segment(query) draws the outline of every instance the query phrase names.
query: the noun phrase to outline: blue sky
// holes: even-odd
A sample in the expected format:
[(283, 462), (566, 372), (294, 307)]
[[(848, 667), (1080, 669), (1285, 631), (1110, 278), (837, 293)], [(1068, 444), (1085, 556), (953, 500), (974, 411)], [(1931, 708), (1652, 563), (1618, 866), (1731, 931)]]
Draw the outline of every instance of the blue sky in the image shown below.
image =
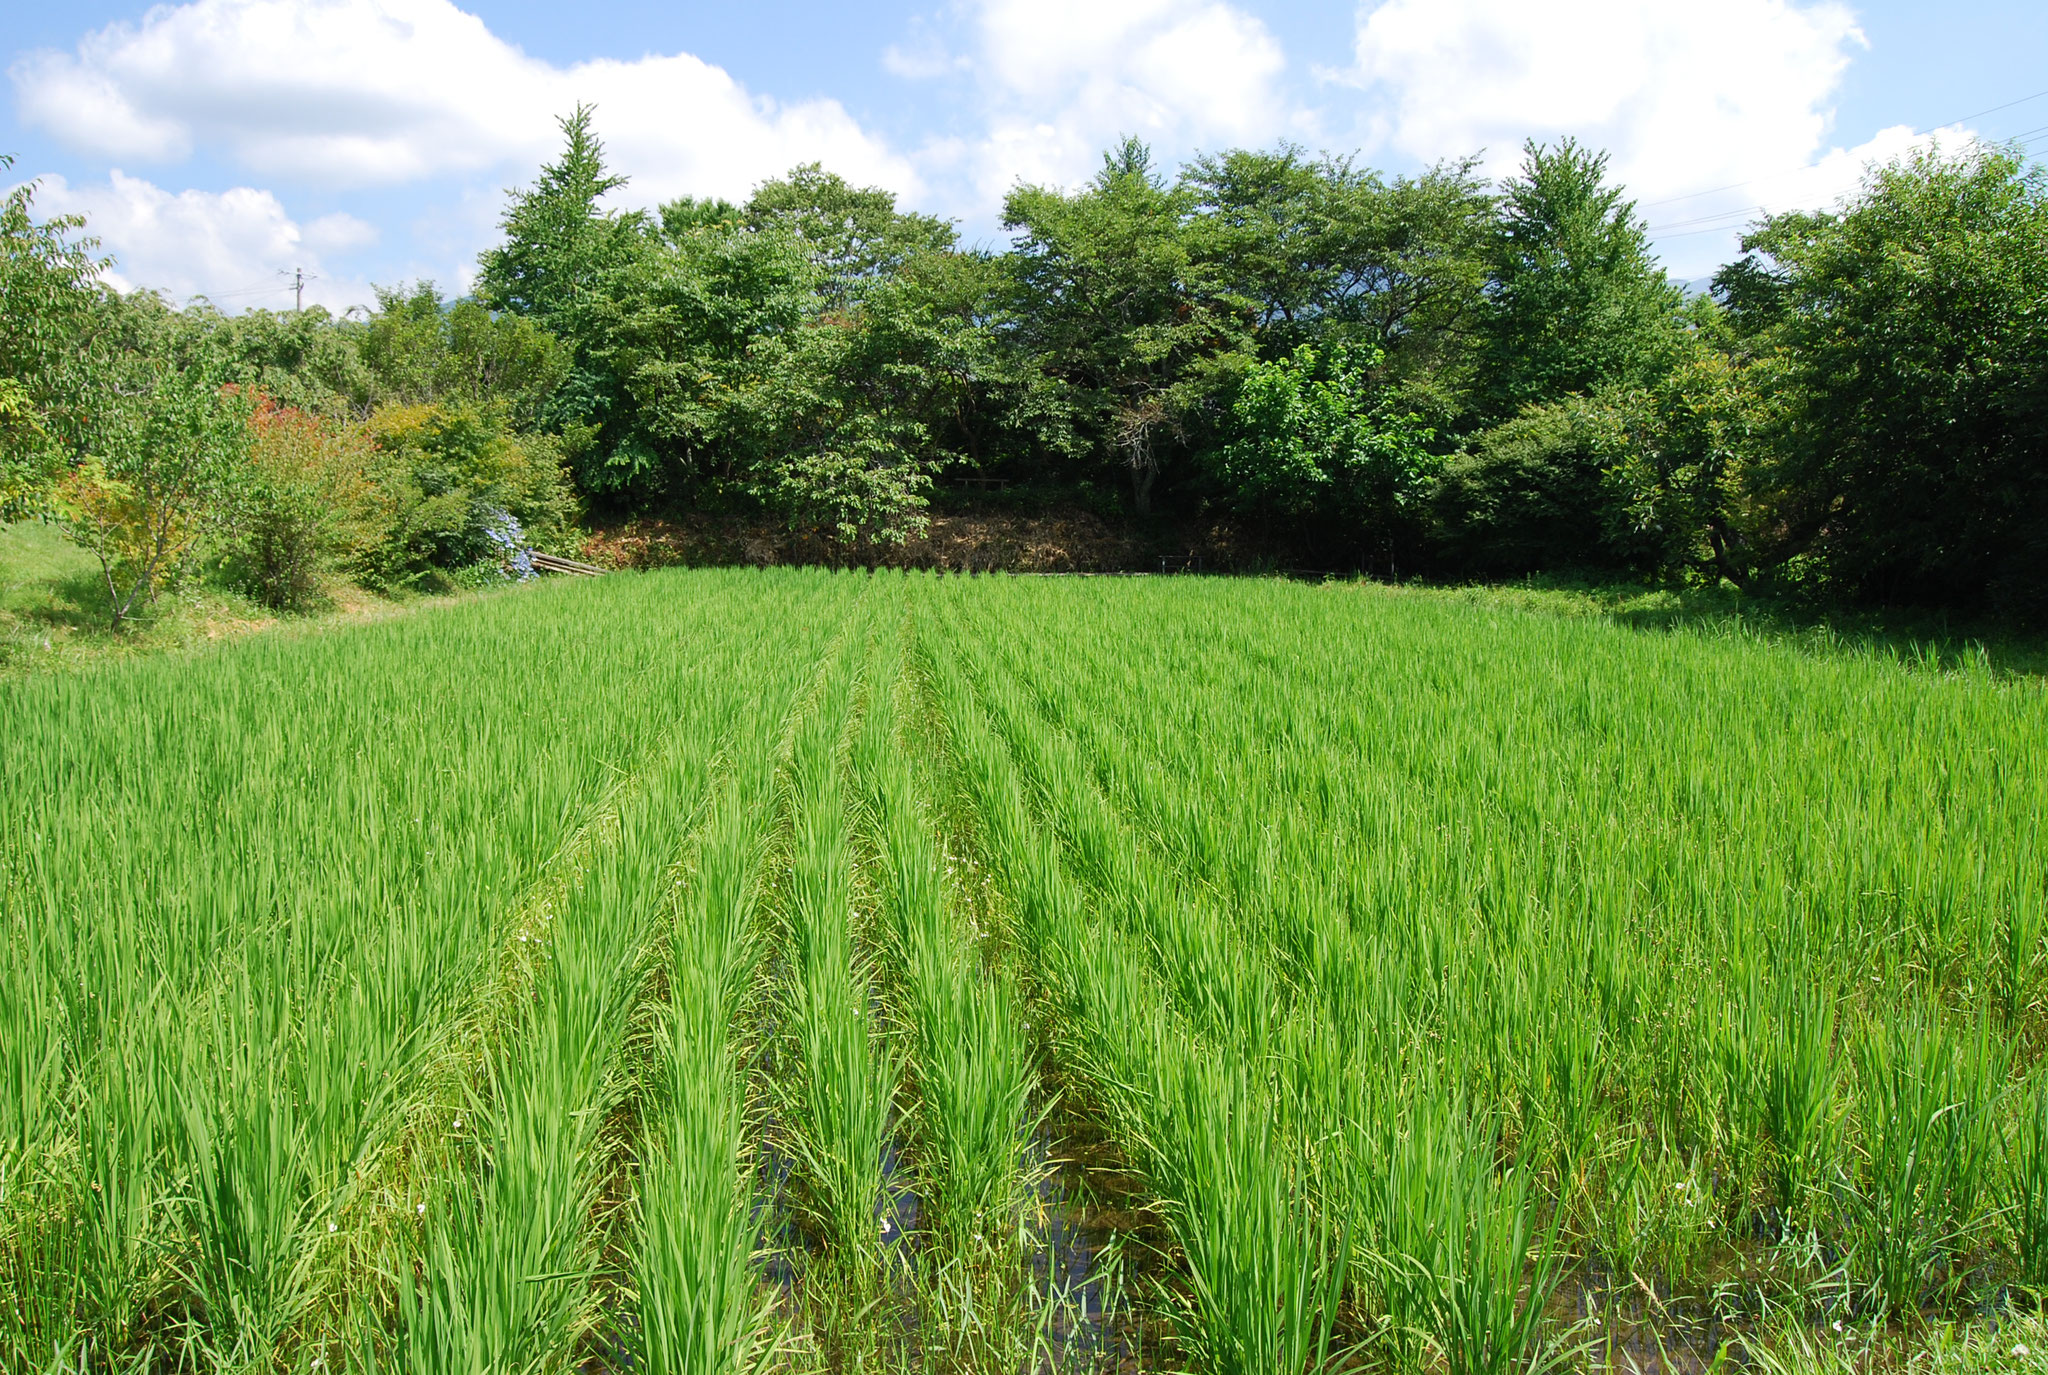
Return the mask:
[(8, 90), (0, 148), (19, 155), (14, 177), (41, 177), (40, 207), (88, 214), (126, 284), (210, 295), (226, 308), (290, 304), (285, 274), (301, 266), (313, 275), (307, 298), (340, 309), (369, 300), (370, 285), (426, 276), (457, 290), (494, 233), (505, 187), (527, 180), (556, 144), (553, 116), (591, 100), (617, 170), (634, 178), (619, 203), (648, 205), (681, 193), (730, 195), (810, 159), (959, 222), (969, 241), (999, 243), (1002, 193), (1020, 180), (1075, 183), (1120, 132), (1144, 135), (1170, 164), (1195, 151), (1290, 140), (1398, 173), (1483, 150), (1488, 172), (1507, 172), (1523, 139), (1571, 135), (1610, 149), (1676, 276), (1700, 277), (1733, 253), (1735, 230), (1758, 210), (1827, 205), (1854, 185), (1864, 166), (1927, 140), (2021, 137), (2048, 153), (2048, 6), (2011, 0), (1849, 4), (1825, 0), (1371, 0), (1358, 6), (1257, 0), (955, 0), (951, 3), (656, 4), (651, 0), (202, 0), (154, 6), (93, 0), (62, 7), (5, 0)]

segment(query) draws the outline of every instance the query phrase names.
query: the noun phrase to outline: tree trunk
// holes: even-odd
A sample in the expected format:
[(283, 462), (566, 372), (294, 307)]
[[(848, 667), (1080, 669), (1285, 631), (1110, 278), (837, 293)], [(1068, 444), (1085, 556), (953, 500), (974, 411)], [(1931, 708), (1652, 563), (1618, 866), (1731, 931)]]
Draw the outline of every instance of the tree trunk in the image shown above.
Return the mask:
[(1134, 506), (1137, 515), (1148, 515), (1150, 510), (1150, 495), (1157, 469), (1150, 441), (1150, 425), (1142, 418), (1130, 417), (1126, 419), (1123, 438), (1126, 451), (1126, 459), (1132, 475)]

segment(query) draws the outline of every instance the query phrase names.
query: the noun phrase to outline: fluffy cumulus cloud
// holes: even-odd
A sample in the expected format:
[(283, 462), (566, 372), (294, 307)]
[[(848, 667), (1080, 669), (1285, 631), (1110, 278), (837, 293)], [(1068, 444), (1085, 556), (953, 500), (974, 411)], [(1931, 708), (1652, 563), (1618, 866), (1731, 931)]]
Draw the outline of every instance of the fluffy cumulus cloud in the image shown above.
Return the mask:
[(1637, 197), (1670, 265), (1684, 276), (1725, 259), (1741, 223), (1765, 210), (1826, 206), (1856, 186), (1868, 162), (1893, 157), (1914, 143), (1912, 130), (1888, 129), (1854, 148), (1830, 147), (1833, 100), (1840, 78), (1865, 41), (1848, 6), (1829, 0), (1718, 0), (1713, 5), (1662, 0), (1574, 0), (1538, 6), (1519, 0), (1388, 0), (1360, 11), (1354, 67), (1343, 78), (1363, 90), (1363, 131), (1374, 146), (1421, 162), (1483, 151), (1485, 170), (1497, 174), (1513, 169), (1524, 140), (1570, 136), (1611, 153), (1613, 174)]
[(1665, 194), (1807, 162), (1829, 130), (1828, 102), (1861, 37), (1850, 10), (1837, 3), (1794, 4), (1789, 0), (1720, 0), (1712, 5), (1661, 0), (1578, 0), (1539, 6), (1516, 0), (1389, 0), (1364, 14), (1357, 35), (1357, 77), (1378, 97), (1375, 126), (1390, 146), (1422, 159), (1486, 150), (1490, 166), (1511, 165), (1524, 138), (1573, 135), (1613, 151), (1617, 171), (1647, 195)]
[(820, 159), (854, 177), (913, 193), (919, 188), (913, 167), (867, 133), (833, 100), (782, 105), (750, 93), (724, 71), (687, 54), (558, 66), (527, 56), (448, 0), (196, 0), (150, 10), (138, 24), (118, 23), (88, 36), (73, 53), (41, 51), (18, 60), (12, 70), (21, 115), (80, 152), (133, 161), (176, 161), (198, 148), (220, 151), (244, 168), (274, 179), (361, 186), (534, 166), (558, 146), (555, 118), (584, 100), (598, 105), (597, 124), (621, 167), (633, 172), (635, 199), (655, 200), (681, 193), (743, 195), (753, 183), (802, 161)]
[(906, 77), (967, 76), (976, 130), (928, 145), (921, 155), (937, 175), (965, 178), (955, 191), (965, 213), (985, 212), (1017, 181), (1070, 184), (1092, 173), (1105, 146), (1124, 133), (1146, 138), (1167, 158), (1202, 148), (1264, 142), (1304, 128), (1307, 118), (1282, 89), (1286, 57), (1272, 33), (1254, 17), (1222, 0), (981, 0), (967, 7), (957, 54), (927, 28), (886, 56), (890, 69)]
[(288, 272), (301, 269), (310, 274), (306, 301), (340, 310), (370, 300), (367, 284), (326, 270), (327, 257), (363, 248), (378, 238), (374, 227), (348, 214), (331, 214), (302, 224), (294, 220), (272, 192), (243, 187), (220, 192), (166, 190), (115, 169), (105, 184), (72, 184), (62, 177), (45, 177), (37, 190), (38, 209), (52, 214), (86, 214), (92, 232), (118, 261), (111, 281), (122, 289), (153, 288), (178, 301), (205, 294), (225, 309), (288, 306), (294, 300)]
[[(365, 250), (368, 227), (344, 216), (298, 224), (271, 190), (173, 193), (115, 171), (104, 185), (49, 184), (47, 199), (87, 212), (132, 281), (179, 293), (228, 290), (302, 261), (359, 261), (460, 263), (492, 238), (504, 184), (525, 178), (560, 146), (555, 118), (588, 101), (633, 205), (686, 193), (741, 197), (759, 180), (811, 160), (989, 232), (1006, 191), (1020, 180), (1071, 185), (1092, 174), (1101, 151), (1122, 133), (1147, 138), (1165, 164), (1195, 152), (1293, 138), (1314, 148), (1362, 146), (1371, 160), (1396, 168), (1483, 151), (1489, 174), (1511, 170), (1524, 139), (1572, 136), (1613, 153), (1613, 170), (1639, 200), (1673, 269), (1688, 277), (1725, 259), (1740, 223), (1762, 210), (1826, 204), (1855, 185), (1867, 162), (1904, 152), (1917, 136), (1894, 128), (1853, 147), (1831, 147), (1833, 94), (1863, 35), (1839, 0), (1367, 0), (1358, 13), (1354, 59), (1341, 72), (1293, 67), (1271, 29), (1233, 0), (958, 0), (909, 26), (881, 64), (930, 100), (930, 132), (917, 148), (894, 148), (830, 99), (777, 103), (688, 53), (557, 65), (528, 56), (450, 0), (188, 0), (88, 34), (73, 50), (28, 52), (10, 68), (20, 116), (86, 156), (154, 171), (195, 156), (281, 190), (410, 187), (410, 243)], [(314, 297), (337, 301), (357, 288), (330, 281)]]

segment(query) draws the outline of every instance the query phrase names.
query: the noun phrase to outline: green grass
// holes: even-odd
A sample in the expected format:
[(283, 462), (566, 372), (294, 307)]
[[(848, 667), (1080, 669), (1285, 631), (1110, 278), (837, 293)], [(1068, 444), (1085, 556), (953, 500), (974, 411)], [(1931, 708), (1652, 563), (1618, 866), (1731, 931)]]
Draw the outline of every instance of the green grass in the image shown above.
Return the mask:
[(319, 611), (281, 616), (226, 584), (218, 570), (204, 570), (168, 589), (118, 630), (112, 625), (101, 570), (91, 555), (68, 540), (56, 524), (26, 521), (0, 525), (0, 678), (78, 669), (96, 664), (177, 652), (203, 651), (256, 632), (303, 632), (337, 624), (374, 619), (458, 598), (387, 598), (335, 581)]
[(1646, 624), (1580, 593), (1440, 591), (1246, 580), (1075, 580), (727, 571), (624, 576), (433, 606), (375, 623), (0, 679), (0, 1268), (0, 1369), (19, 1370), (850, 1370), (1525, 1371), (1653, 1364), (1827, 1370), (1991, 1370), (2039, 1333), (2031, 1297), (2048, 1273), (2045, 918), (2048, 908), (2048, 688), (2014, 659), (1877, 647), (1721, 617)]

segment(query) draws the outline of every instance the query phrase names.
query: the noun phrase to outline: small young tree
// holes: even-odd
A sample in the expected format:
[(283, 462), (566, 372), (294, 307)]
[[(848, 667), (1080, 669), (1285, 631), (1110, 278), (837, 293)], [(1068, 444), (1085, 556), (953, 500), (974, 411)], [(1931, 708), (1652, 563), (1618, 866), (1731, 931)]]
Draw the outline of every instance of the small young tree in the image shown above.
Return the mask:
[(247, 445), (248, 400), (224, 389), (211, 369), (201, 366), (179, 369), (147, 360), (125, 360), (127, 377), (107, 376), (93, 385), (94, 404), (84, 431), (86, 459), (58, 485), (54, 504), (72, 539), (99, 560), (113, 623), (121, 626), (183, 567), (220, 506)]

